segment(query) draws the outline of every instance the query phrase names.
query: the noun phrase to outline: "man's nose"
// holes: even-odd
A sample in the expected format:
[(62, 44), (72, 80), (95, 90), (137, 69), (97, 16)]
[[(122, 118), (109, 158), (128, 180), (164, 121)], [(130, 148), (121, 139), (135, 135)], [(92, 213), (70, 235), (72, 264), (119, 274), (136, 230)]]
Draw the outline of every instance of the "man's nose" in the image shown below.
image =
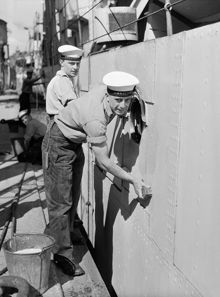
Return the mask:
[(120, 102), (120, 106), (123, 108), (127, 107), (126, 106), (126, 104), (125, 100), (123, 100)]

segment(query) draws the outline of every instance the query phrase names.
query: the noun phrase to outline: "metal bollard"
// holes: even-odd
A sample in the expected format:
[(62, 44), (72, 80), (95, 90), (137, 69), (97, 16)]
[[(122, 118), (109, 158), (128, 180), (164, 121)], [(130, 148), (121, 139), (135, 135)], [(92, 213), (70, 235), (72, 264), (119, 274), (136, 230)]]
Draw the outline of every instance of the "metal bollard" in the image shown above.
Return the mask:
[(4, 277), (0, 277), (0, 296), (4, 296), (4, 291), (8, 289), (5, 288), (11, 289), (15, 289), (19, 292), (17, 292), (17, 297), (27, 297), (29, 296), (30, 286), (28, 282), (24, 279), (20, 277), (14, 276), (2, 276)]

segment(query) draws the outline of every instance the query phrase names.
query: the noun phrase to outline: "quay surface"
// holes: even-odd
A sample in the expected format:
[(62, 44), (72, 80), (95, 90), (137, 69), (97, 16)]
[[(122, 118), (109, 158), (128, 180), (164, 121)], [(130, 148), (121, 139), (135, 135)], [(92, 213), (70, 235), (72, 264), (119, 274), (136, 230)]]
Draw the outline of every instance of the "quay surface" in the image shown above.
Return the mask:
[[(19, 140), (23, 133), (22, 129), (11, 129), (7, 123), (0, 123), (0, 132), (1, 136), (0, 141), (0, 233), (2, 233), (4, 226), (9, 214), (12, 201), (19, 192), (19, 201), (16, 210), (16, 233), (43, 233), (48, 220), (48, 216), (44, 188), (44, 184), (42, 166), (29, 163), (19, 163), (15, 154), (11, 139), (12, 139), (17, 149), (21, 149), (19, 146)], [(84, 237), (85, 241), (84, 245), (75, 246), (75, 254), (86, 273), (82, 276), (73, 278), (64, 274), (51, 262), (49, 282), (49, 289), (41, 296), (48, 297), (71, 297), (76, 296), (93, 297), (106, 297), (110, 295), (94, 262), (87, 245), (88, 240)], [(0, 250), (0, 271), (6, 268), (6, 264), (3, 249)], [(6, 240), (12, 236), (12, 223), (10, 223), (5, 239)], [(8, 275), (8, 271), (1, 276)], [(16, 137), (18, 137), (18, 142), (15, 142)], [(77, 231), (81, 233), (80, 229)]]

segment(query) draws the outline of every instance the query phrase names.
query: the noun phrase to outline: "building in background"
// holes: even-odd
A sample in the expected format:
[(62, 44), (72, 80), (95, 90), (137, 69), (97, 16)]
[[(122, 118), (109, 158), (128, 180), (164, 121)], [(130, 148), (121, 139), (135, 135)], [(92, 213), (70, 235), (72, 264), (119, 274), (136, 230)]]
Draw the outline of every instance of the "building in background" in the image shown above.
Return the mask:
[(0, 20), (0, 94), (2, 94), (5, 88), (8, 88), (10, 84), (10, 74), (9, 55), (8, 43), (7, 32), (7, 24), (4, 20)]

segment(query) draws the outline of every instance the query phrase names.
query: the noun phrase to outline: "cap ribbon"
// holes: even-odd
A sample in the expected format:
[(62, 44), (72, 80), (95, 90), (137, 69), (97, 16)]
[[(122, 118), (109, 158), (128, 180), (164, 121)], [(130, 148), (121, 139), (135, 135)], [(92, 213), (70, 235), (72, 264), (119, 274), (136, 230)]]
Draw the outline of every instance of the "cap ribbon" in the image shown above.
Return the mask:
[(107, 93), (112, 96), (123, 97), (128, 97), (134, 95), (134, 90), (128, 91), (116, 91), (112, 90), (107, 87)]
[(70, 57), (63, 55), (61, 55), (61, 59), (64, 60), (73, 61), (77, 62), (81, 61), (82, 56), (81, 58), (81, 56), (77, 57)]

